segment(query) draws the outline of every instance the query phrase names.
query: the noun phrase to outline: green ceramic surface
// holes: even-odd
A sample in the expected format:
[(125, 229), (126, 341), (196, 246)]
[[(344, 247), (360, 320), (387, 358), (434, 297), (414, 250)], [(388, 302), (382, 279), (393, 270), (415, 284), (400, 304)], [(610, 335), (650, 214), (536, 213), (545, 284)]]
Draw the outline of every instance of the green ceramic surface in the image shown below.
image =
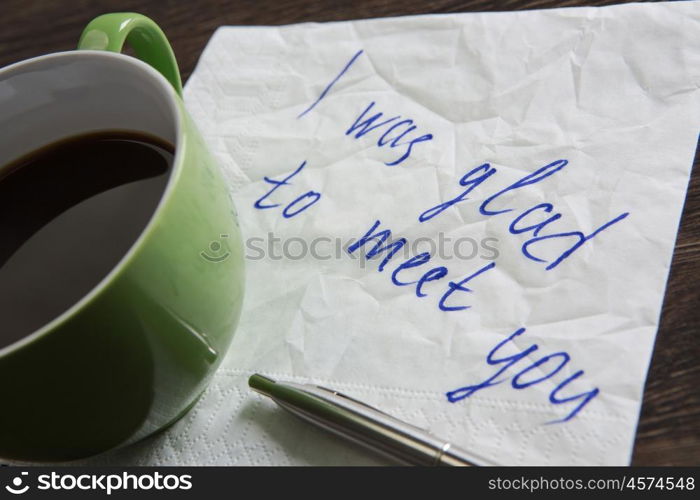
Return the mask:
[[(180, 78), (172, 51), (161, 30), (152, 21), (138, 14), (124, 13), (103, 15), (90, 23), (82, 35), (79, 48), (119, 51), (126, 39), (139, 57), (153, 66), (172, 84), (180, 116), (175, 162), (168, 187), (151, 221), (124, 259), (91, 293), (69, 311), (30, 336), (0, 350), (0, 458), (37, 461), (64, 461), (88, 456), (141, 439), (171, 424), (197, 401), (226, 352), (238, 322), (243, 298), (243, 250), (234, 205), (218, 168), (181, 101)], [(204, 258), (201, 253), (214, 250), (213, 241), (221, 241), (217, 259)]]

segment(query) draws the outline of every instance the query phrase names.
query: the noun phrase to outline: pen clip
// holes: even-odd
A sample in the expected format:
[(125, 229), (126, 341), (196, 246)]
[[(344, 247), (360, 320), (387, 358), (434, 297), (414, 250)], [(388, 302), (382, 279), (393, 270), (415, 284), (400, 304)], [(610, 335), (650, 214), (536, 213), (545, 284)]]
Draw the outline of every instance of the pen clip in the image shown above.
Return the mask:
[(391, 417), (388, 413), (371, 406), (361, 401), (355, 399), (347, 395), (331, 389), (322, 386), (316, 385), (315, 387), (321, 390), (354, 403), (371, 410)]
[(403, 425), (421, 432), (429, 432), (422, 428), (398, 419), (394, 416), (388, 413), (361, 401), (360, 401), (338, 391), (318, 385), (314, 385), (313, 387), (350, 402), (387, 417), (395, 421), (399, 422)]

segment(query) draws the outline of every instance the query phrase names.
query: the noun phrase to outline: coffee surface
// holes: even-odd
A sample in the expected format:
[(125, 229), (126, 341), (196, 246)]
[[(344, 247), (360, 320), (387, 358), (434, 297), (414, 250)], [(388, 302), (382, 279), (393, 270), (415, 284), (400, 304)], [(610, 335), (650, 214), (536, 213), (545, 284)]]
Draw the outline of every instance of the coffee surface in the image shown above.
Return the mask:
[(161, 140), (139, 133), (115, 131), (72, 137), (39, 149), (10, 164), (0, 168), (0, 349), (31, 333), (57, 317), (90, 292), (116, 265), (125, 255), (145, 228), (161, 198), (168, 180), (174, 154), (173, 147)]

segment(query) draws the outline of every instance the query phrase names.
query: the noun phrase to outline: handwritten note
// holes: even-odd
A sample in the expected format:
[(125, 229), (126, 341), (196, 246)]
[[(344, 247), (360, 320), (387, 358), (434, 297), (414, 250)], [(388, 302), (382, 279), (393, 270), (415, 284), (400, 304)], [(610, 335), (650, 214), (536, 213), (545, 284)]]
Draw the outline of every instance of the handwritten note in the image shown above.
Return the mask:
[[(605, 229), (626, 218), (630, 212), (624, 212), (587, 234), (577, 231), (568, 231), (539, 235), (542, 230), (562, 217), (562, 213), (553, 213), (554, 205), (550, 203), (539, 203), (523, 211), (513, 218), (507, 229), (512, 234), (531, 233), (531, 238), (522, 243), (521, 252), (523, 256), (533, 261), (546, 263), (545, 271), (550, 271)], [(383, 163), (387, 166), (398, 165), (410, 157), (413, 146), (418, 143), (432, 140), (434, 136), (429, 134), (403, 139), (418, 128), (413, 120), (396, 115), (386, 119), (381, 111), (369, 117), (368, 113), (376, 104), (372, 100), (344, 134), (357, 139), (371, 132), (377, 137), (376, 147), (402, 147), (402, 154), (397, 160)], [(347, 247), (346, 251), (351, 254), (370, 245), (364, 259), (382, 258), (376, 270), (382, 273), (387, 266), (400, 258), (394, 256), (409, 244), (405, 238), (392, 238), (391, 229), (380, 230), (381, 223), (378, 219), (368, 231)], [(487, 354), (486, 360), (489, 365), (502, 365), (497, 372), (481, 383), (462, 387), (446, 393), (447, 401), (454, 403), (504, 381), (499, 376), (539, 349), (535, 343), (518, 354), (494, 360), (494, 354), (527, 330), (522, 326)], [(513, 389), (520, 390), (548, 381), (568, 365), (571, 359), (569, 352), (559, 351), (519, 365), (520, 370), (510, 380)], [(512, 208), (492, 209), (491, 204), (511, 192), (537, 184), (560, 171), (569, 164), (567, 159), (559, 159), (541, 167), (484, 199), (477, 210), (481, 216), (491, 217), (514, 211)], [(396, 286), (415, 286), (415, 294), (419, 299), (428, 295), (422, 288), (426, 283), (443, 279), (450, 274), (447, 266), (432, 267), (413, 281), (401, 281), (397, 275), (413, 268), (426, 269), (433, 255), (426, 251), (406, 258), (396, 266), (391, 274), (391, 283)], [(467, 188), (454, 198), (441, 202), (421, 213), (417, 218), (421, 223), (426, 222), (456, 204), (466, 200), (469, 193), (498, 172), (487, 162), (471, 170), (459, 179), (459, 185)], [(573, 406), (568, 415), (553, 422), (567, 422), (600, 393), (600, 388), (564, 397), (559, 396), (569, 384), (584, 374), (584, 370), (578, 370), (562, 380), (549, 393), (549, 402), (556, 405), (569, 403)], [(450, 298), (453, 294), (475, 292), (466, 285), (479, 276), (496, 267), (496, 262), (490, 262), (461, 280), (448, 282), (438, 302), (438, 309), (445, 312), (464, 311), (472, 306), (453, 304)], [(282, 210), (282, 217), (289, 218), (299, 214), (321, 199), (321, 192), (309, 191), (298, 197)], [(564, 250), (549, 261), (533, 255), (530, 245), (553, 239), (569, 240)], [(290, 184), (290, 180), (301, 172), (308, 162), (304, 161), (296, 170), (280, 181), (264, 177), (264, 181), (274, 186), (252, 205), (259, 210), (278, 208), (279, 204), (263, 204), (278, 188)], [(363, 53), (360, 49), (350, 59), (307, 109), (298, 114), (297, 119), (304, 117), (320, 103)], [(545, 218), (533, 223), (531, 215), (538, 212), (546, 212)], [(300, 208), (292, 208), (305, 200)]]
[(194, 413), (156, 442), (116, 453), (113, 460), (147, 463), (370, 463), (374, 460), (285, 415), (245, 389), (245, 378), (254, 371), (289, 380), (311, 381), (339, 389), (461, 445), (493, 464), (621, 464), (629, 462), (647, 369), (654, 342), (672, 251), (700, 126), (700, 5), (695, 2), (506, 13), (441, 15), (269, 28), (222, 27), (215, 33), (185, 91), (187, 104), (224, 169), (239, 211), (248, 259), (247, 295), (241, 327), (220, 373)]

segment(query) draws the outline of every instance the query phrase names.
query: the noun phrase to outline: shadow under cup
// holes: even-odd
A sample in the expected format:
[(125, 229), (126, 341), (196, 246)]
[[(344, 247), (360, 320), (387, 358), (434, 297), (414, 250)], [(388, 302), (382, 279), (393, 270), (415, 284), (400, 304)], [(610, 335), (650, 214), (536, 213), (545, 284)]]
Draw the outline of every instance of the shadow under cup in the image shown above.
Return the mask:
[[(80, 51), (41, 56), (0, 70), (0, 170), (26, 154), (63, 139), (101, 131), (129, 131), (156, 137), (175, 146), (175, 156), (163, 193), (142, 232), (129, 242), (115, 267), (88, 292), (46, 324), (8, 345), (0, 345), (0, 456), (5, 459), (59, 461), (85, 457), (141, 439), (179, 419), (197, 400), (228, 348), (239, 317), (243, 294), (243, 256), (234, 207), (219, 171), (175, 91), (162, 76), (145, 63), (123, 55), (106, 52)], [(200, 255), (214, 241), (224, 241), (227, 258), (213, 261)], [(45, 248), (37, 257), (37, 268), (47, 260), (51, 258), (51, 248)], [(0, 300), (12, 300), (13, 290), (0, 287)], [(109, 236), (109, 221), (105, 221), (105, 238)], [(108, 162), (96, 160), (96, 170)], [(58, 181), (55, 190), (66, 189)]]

